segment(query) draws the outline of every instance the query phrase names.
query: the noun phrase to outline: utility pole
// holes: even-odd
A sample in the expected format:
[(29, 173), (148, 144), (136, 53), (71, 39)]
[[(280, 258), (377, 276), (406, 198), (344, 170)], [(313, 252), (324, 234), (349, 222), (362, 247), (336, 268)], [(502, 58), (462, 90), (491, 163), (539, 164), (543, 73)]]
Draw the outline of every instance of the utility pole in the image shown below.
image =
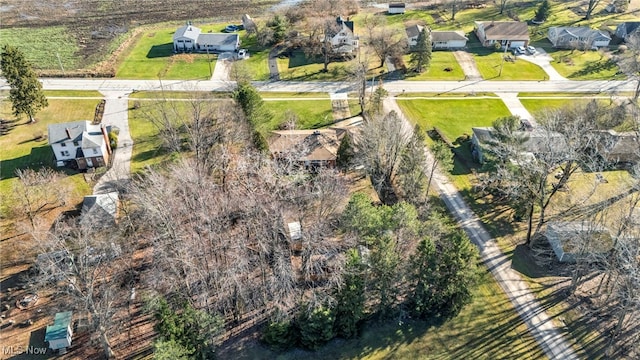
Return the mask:
[(63, 75), (64, 75), (65, 71), (61, 61), (61, 59), (59, 55), (59, 53), (57, 50), (56, 53), (57, 59)]
[(508, 43), (509, 42), (505, 43), (505, 48), (502, 59), (501, 63), (498, 77), (500, 77), (502, 73), (504, 63), (506, 54), (508, 47)]

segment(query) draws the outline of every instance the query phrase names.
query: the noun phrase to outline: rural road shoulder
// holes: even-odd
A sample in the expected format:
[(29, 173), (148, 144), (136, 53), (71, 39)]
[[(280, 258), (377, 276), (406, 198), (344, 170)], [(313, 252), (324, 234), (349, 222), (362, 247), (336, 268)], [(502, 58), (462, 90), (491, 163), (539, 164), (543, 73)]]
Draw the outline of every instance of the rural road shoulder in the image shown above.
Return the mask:
[[(497, 282), (506, 294), (536, 341), (550, 359), (578, 359), (576, 354), (560, 332), (554, 325), (551, 318), (544, 310), (531, 292), (528, 285), (511, 266), (511, 259), (501, 251), (496, 242), (491, 237), (476, 214), (467, 205), (459, 192), (446, 176), (437, 169), (434, 175), (434, 183), (441, 197), (452, 214), (457, 218), (458, 222), (478, 248), (483, 261)], [(384, 101), (385, 111), (396, 111), (407, 127), (412, 128), (409, 122), (403, 114), (394, 98), (389, 98)], [(428, 160), (432, 156), (426, 148), (425, 150)]]

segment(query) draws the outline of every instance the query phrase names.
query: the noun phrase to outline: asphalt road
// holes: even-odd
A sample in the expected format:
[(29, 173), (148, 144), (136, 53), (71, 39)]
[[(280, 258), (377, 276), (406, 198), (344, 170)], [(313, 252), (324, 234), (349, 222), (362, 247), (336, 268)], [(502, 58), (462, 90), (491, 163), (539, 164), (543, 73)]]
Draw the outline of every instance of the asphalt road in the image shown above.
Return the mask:
[[(570, 81), (566, 80), (538, 81), (492, 81), (486, 80), (453, 82), (449, 81), (399, 81), (387, 81), (383, 85), (390, 93), (417, 92), (442, 94), (447, 93), (480, 93), (484, 92), (499, 93), (536, 92), (550, 92), (581, 93), (604, 92), (614, 93), (625, 92), (633, 92), (635, 88), (635, 82), (631, 80), (619, 81)], [(158, 90), (162, 89), (176, 91), (231, 91), (235, 84), (229, 81), (201, 80), (130, 80), (108, 79), (42, 79), (44, 89), (51, 90), (88, 90), (129, 92), (133, 90)], [(293, 82), (274, 81), (270, 82), (253, 82), (260, 91), (285, 92), (314, 92), (333, 93), (353, 91), (353, 84), (346, 82)], [(0, 82), (0, 90), (8, 90), (6, 82), (3, 78)]]

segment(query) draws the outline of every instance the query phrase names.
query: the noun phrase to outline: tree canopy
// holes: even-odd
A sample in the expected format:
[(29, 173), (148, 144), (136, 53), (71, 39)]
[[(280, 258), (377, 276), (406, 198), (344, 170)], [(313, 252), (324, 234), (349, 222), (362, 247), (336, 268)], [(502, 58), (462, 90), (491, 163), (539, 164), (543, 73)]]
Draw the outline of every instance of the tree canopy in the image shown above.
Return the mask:
[(31, 65), (25, 58), (23, 52), (16, 47), (9, 45), (5, 45), (2, 50), (0, 62), (0, 68), (10, 87), (9, 98), (12, 104), (12, 109), (15, 116), (27, 115), (31, 122), (35, 122), (34, 116), (40, 110), (48, 106), (48, 102), (42, 90), (42, 85), (39, 81)]

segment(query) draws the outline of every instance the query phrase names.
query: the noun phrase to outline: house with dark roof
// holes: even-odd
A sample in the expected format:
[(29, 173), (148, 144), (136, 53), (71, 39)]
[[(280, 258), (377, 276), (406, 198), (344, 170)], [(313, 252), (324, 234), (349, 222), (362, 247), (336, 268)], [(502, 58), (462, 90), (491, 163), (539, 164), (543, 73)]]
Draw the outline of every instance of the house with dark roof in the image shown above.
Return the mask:
[(590, 49), (608, 47), (611, 40), (611, 37), (607, 34), (599, 30), (592, 29), (583, 25), (582, 27), (549, 27), (547, 37), (552, 44), (554, 48), (567, 49)]
[[(443, 49), (459, 49), (465, 47), (468, 39), (462, 31), (440, 31), (430, 30), (430, 38), (432, 45), (432, 49), (436, 50)], [(417, 45), (417, 40), (419, 35), (426, 27), (418, 25), (413, 25), (405, 28), (405, 30), (408, 38), (409, 46), (413, 46)]]
[(621, 23), (616, 26), (615, 35), (617, 37), (620, 39), (624, 40), (630, 35), (637, 31), (640, 26), (640, 21), (637, 21), (633, 22), (625, 22)]
[(109, 158), (112, 152), (106, 127), (103, 125), (95, 125), (87, 120), (73, 122), (52, 124), (48, 125), (48, 141), (52, 148), (56, 161), (56, 166), (68, 166), (75, 167), (82, 170), (85, 169), (105, 166), (109, 163)]
[(54, 324), (46, 327), (45, 338), (44, 340), (49, 343), (49, 348), (53, 350), (63, 350), (71, 346), (73, 333), (71, 323), (73, 313), (70, 311), (66, 312), (56, 313), (54, 319)]
[(238, 50), (240, 46), (240, 38), (238, 33), (202, 33), (200, 28), (193, 26), (189, 21), (187, 24), (177, 29), (173, 36), (173, 49), (175, 53), (180, 52), (218, 53), (225, 52), (233, 52)]
[(612, 167), (623, 166), (629, 164), (636, 164), (640, 162), (640, 139), (636, 132), (629, 132), (619, 133), (613, 130), (603, 130), (599, 131), (595, 131), (595, 148), (593, 150), (594, 155), (597, 155)]
[(274, 159), (282, 161), (294, 162), (307, 168), (326, 167), (335, 167), (337, 158), (337, 154), (340, 142), (346, 131), (345, 129), (328, 128), (330, 129), (304, 130), (291, 130), (273, 131), (271, 136), (268, 141), (271, 154)]
[(483, 22), (475, 21), (475, 32), (481, 44), (486, 47), (493, 47), (496, 43), (509, 48), (515, 48), (521, 46), (527, 46), (530, 40), (527, 22), (513, 21), (497, 21)]
[(327, 41), (331, 41), (332, 48), (335, 53), (348, 54), (355, 52), (359, 46), (359, 37), (354, 32), (354, 22), (348, 19), (345, 21), (340, 15), (336, 20), (338, 28), (334, 33), (327, 35)]

